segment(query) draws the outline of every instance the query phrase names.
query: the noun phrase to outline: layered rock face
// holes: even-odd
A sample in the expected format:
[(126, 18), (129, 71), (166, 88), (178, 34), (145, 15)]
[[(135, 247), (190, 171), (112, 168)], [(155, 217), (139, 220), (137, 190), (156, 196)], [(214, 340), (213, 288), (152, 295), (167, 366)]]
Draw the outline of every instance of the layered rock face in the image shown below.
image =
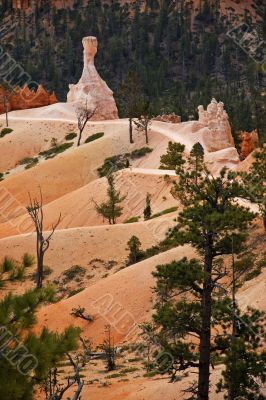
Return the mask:
[[(50, 94), (42, 85), (39, 85), (36, 91), (32, 91), (27, 85), (23, 88), (16, 87), (12, 93), (8, 93), (4, 88), (0, 88), (0, 99), (2, 99), (6, 96), (8, 104), (8, 109), (9, 111), (29, 109), (36, 108), (53, 104), (57, 103), (57, 99), (54, 93)], [(0, 114), (5, 113), (4, 103), (2, 100), (0, 103)]]
[(103, 80), (102, 80), (97, 71), (94, 64), (94, 59), (97, 52), (97, 47), (98, 45), (96, 37), (89, 36), (82, 39), (84, 50), (84, 67), (82, 75), (79, 81), (76, 85), (69, 85), (69, 91), (67, 97), (67, 102), (72, 104), (76, 108), (84, 107), (85, 105), (90, 109), (95, 109), (95, 112), (92, 118), (94, 120), (99, 120), (118, 119), (118, 113), (115, 101), (111, 90)]

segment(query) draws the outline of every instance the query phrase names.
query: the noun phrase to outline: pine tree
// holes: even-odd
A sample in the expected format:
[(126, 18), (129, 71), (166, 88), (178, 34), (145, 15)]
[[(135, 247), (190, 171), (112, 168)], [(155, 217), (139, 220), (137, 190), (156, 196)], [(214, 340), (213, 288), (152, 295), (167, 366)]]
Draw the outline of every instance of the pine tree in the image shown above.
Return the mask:
[(242, 178), (245, 183), (246, 189), (244, 193), (244, 196), (259, 205), (260, 214), (262, 218), (265, 232), (266, 232), (266, 145), (265, 145), (254, 153), (254, 161), (249, 171), (250, 172), (242, 173)]
[(143, 254), (143, 253), (141, 250), (141, 243), (138, 237), (137, 237), (133, 235), (129, 240), (127, 243), (129, 252), (128, 258), (127, 265), (131, 265), (137, 263), (141, 258)]
[(0, 345), (1, 349), (0, 356), (0, 398), (8, 400), (32, 400), (34, 392), (37, 384), (41, 384), (46, 379), (50, 369), (58, 364), (65, 356), (69, 352), (77, 348), (77, 341), (80, 331), (71, 327), (68, 328), (61, 334), (51, 332), (45, 327), (39, 335), (28, 331), (35, 326), (36, 320), (35, 314), (38, 307), (41, 303), (54, 300), (54, 290), (48, 286), (48, 288), (36, 290), (31, 290), (20, 296), (15, 296), (9, 293), (0, 303)]
[(146, 202), (143, 214), (144, 214), (144, 219), (146, 220), (150, 219), (152, 214), (151, 205), (151, 197), (150, 193), (147, 193), (146, 198)]
[(228, 348), (225, 352), (225, 356), (223, 360), (226, 369), (222, 373), (222, 377), (217, 386), (217, 392), (226, 391), (225, 400), (233, 400), (239, 398), (244, 398), (247, 400), (262, 400), (265, 398), (261, 391), (262, 386), (264, 386), (266, 381), (266, 372), (265, 368), (266, 358), (266, 351), (261, 350), (265, 345), (265, 313), (250, 308), (243, 315), (237, 308), (237, 324), (238, 328), (236, 333), (228, 344)]
[(100, 204), (95, 203), (95, 207), (98, 214), (102, 215), (103, 217), (104, 218), (108, 220), (109, 224), (114, 224), (116, 223), (116, 219), (122, 215), (122, 211), (123, 209), (119, 204), (127, 197), (125, 196), (121, 196), (120, 191), (116, 191), (114, 178), (112, 174), (111, 174), (107, 177), (108, 183), (108, 187), (107, 191), (108, 199), (107, 201)]
[[(168, 366), (174, 380), (177, 372), (191, 367), (198, 368), (197, 400), (208, 400), (210, 384), (210, 366), (216, 352), (225, 350), (231, 320), (230, 299), (226, 296), (221, 297), (221, 286), (224, 278), (228, 275), (228, 271), (220, 258), (231, 253), (231, 239), (233, 234), (236, 249), (239, 253), (243, 248), (247, 234), (247, 230), (254, 216), (249, 210), (237, 204), (234, 200), (241, 194), (243, 189), (235, 174), (223, 169), (217, 177), (213, 177), (199, 158), (200, 167), (195, 168), (195, 151), (186, 162), (182, 156), (182, 147), (178, 158), (177, 172), (179, 179), (174, 188), (174, 193), (184, 207), (177, 219), (178, 224), (169, 235), (168, 240), (176, 245), (189, 243), (198, 251), (199, 259), (189, 260), (185, 258), (175, 261), (170, 264), (158, 266), (156, 274), (158, 299), (154, 320), (157, 324), (156, 335), (162, 349), (172, 355), (174, 361)], [(217, 336), (215, 328), (222, 325), (223, 329), (222, 333)], [(182, 299), (178, 298), (182, 292)]]
[(170, 141), (168, 144), (167, 153), (167, 154), (161, 156), (160, 163), (160, 169), (165, 169), (174, 170), (183, 162), (182, 155), (183, 150), (184, 152), (185, 146), (179, 143), (174, 143)]

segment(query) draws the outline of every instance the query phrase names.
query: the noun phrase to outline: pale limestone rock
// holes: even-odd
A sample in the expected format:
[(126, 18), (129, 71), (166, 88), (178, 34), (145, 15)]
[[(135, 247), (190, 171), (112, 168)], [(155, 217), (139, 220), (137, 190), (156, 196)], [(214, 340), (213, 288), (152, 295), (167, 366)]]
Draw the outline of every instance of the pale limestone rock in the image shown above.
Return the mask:
[(96, 109), (92, 120), (97, 120), (118, 119), (118, 113), (115, 101), (113, 97), (113, 93), (106, 83), (102, 80), (97, 71), (94, 64), (94, 60), (97, 50), (98, 43), (96, 37), (90, 36), (82, 39), (84, 50), (83, 54), (84, 56), (84, 67), (82, 75), (79, 81), (76, 85), (69, 85), (69, 91), (67, 97), (67, 102), (72, 104), (75, 108), (83, 107), (86, 104), (88, 108)]
[(234, 141), (231, 133), (231, 129), (226, 111), (224, 109), (224, 104), (221, 102), (217, 103), (217, 101), (213, 98), (211, 102), (207, 107), (206, 111), (201, 104), (198, 108), (199, 119), (199, 123), (202, 128), (201, 137), (202, 135), (202, 144), (208, 152), (213, 152), (228, 148), (234, 146)]
[(218, 174), (221, 169), (225, 167), (231, 169), (235, 169), (239, 164), (239, 156), (237, 151), (235, 147), (230, 147), (218, 151), (207, 153), (205, 153), (204, 157), (204, 161), (206, 164), (208, 168), (214, 175)]

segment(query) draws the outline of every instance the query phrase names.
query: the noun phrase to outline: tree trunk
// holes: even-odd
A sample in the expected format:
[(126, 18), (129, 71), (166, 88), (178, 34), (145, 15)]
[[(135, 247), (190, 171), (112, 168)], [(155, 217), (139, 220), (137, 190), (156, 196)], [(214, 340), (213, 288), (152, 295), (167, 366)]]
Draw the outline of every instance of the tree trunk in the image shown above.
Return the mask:
[(83, 380), (82, 382), (79, 383), (78, 388), (72, 399), (73, 400), (77, 400), (81, 397), (79, 397), (82, 391), (84, 384)]
[(213, 260), (212, 253), (212, 239), (209, 238), (205, 248), (204, 269), (204, 278), (202, 300), (201, 304), (202, 312), (202, 324), (200, 336), (199, 354), (199, 365), (198, 388), (198, 400), (209, 400), (210, 373), (209, 368), (210, 370), (211, 340), (211, 325), (212, 303), (212, 264)]
[(130, 118), (129, 119), (129, 137), (131, 145), (133, 142), (134, 144), (133, 137), (133, 127), (132, 120), (134, 119)]
[(5, 114), (6, 118), (6, 127), (10, 126), (9, 125), (8, 120), (8, 105), (7, 100), (5, 97), (4, 99)]
[(149, 127), (145, 126), (145, 134), (146, 144), (148, 144), (148, 128)]
[(44, 254), (40, 245), (39, 253), (37, 259), (37, 271), (36, 288), (38, 289), (42, 288), (43, 280), (43, 260)]
[(80, 145), (81, 140), (82, 136), (82, 131), (80, 131), (79, 134), (77, 145), (78, 148)]

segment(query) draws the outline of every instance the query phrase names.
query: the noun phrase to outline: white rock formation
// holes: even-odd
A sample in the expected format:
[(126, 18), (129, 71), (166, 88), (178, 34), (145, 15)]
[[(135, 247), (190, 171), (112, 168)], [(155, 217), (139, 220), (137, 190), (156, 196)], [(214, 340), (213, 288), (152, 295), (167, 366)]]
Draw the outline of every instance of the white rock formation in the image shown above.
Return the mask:
[(76, 85), (69, 85), (69, 91), (67, 97), (67, 102), (72, 104), (76, 108), (83, 107), (86, 103), (88, 108), (96, 109), (92, 120), (99, 120), (118, 119), (118, 113), (115, 101), (111, 90), (103, 80), (102, 80), (97, 71), (94, 64), (94, 60), (97, 50), (98, 43), (96, 37), (90, 36), (88, 37), (84, 37), (82, 41), (84, 49), (83, 56), (84, 54), (84, 66), (82, 75), (79, 81)]
[(206, 111), (201, 104), (198, 108), (199, 120), (200, 126), (204, 129), (201, 133), (202, 139), (202, 143), (201, 143), (208, 152), (213, 152), (227, 148), (234, 147), (234, 141), (231, 133), (231, 129), (228, 118), (228, 115), (224, 109), (224, 104), (221, 102), (217, 103), (217, 101), (213, 98), (211, 102), (207, 107)]
[(224, 109), (224, 105), (222, 102), (218, 102), (213, 98), (205, 111), (201, 104), (198, 108), (199, 120), (195, 121), (192, 127), (194, 142), (196, 140), (201, 143), (204, 148), (204, 157), (206, 164), (212, 173), (217, 174), (219, 170), (225, 166), (232, 169), (236, 168), (240, 161), (238, 152), (237, 152), (232, 135), (228, 115)]

